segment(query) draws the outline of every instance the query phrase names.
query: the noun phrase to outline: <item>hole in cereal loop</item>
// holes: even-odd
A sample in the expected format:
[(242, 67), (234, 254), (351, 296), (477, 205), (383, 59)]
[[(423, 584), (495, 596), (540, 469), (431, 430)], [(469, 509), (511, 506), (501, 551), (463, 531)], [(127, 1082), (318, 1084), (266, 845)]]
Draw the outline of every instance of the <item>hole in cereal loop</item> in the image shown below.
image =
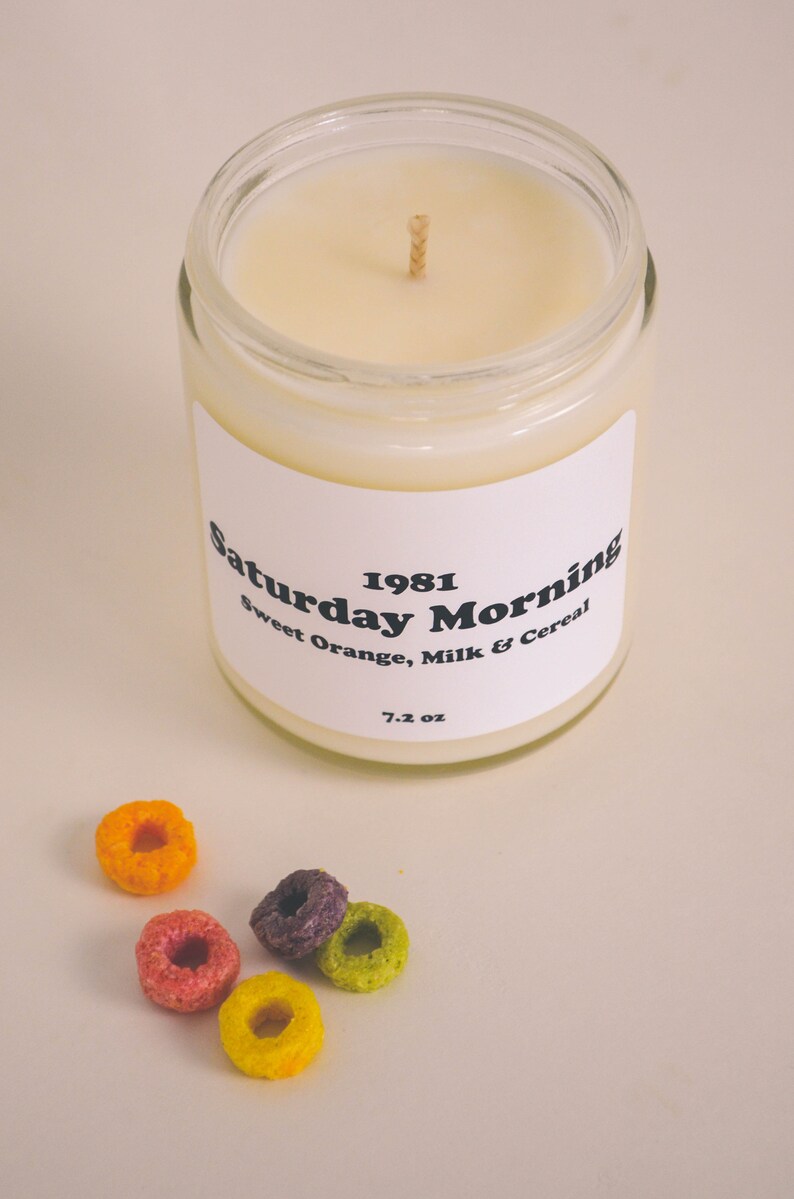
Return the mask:
[(191, 937), (177, 948), (170, 960), (174, 966), (194, 971), (207, 962), (209, 954), (209, 949), (206, 939), (199, 937)]
[(351, 932), (350, 936), (344, 941), (344, 951), (345, 955), (353, 957), (365, 956), (382, 947), (382, 936), (373, 922), (363, 922)]
[(131, 848), (134, 853), (149, 853), (163, 848), (167, 843), (167, 837), (153, 823), (147, 823), (140, 826), (135, 832)]
[(252, 1023), (252, 1030), (259, 1039), (275, 1038), (281, 1035), (292, 1021), (294, 1013), (286, 1002), (274, 1000), (256, 1014)]
[(278, 910), (281, 915), (285, 917), (291, 917), (297, 914), (303, 907), (306, 903), (308, 896), (307, 891), (301, 890), (293, 893), (286, 894), (280, 897), (278, 901)]

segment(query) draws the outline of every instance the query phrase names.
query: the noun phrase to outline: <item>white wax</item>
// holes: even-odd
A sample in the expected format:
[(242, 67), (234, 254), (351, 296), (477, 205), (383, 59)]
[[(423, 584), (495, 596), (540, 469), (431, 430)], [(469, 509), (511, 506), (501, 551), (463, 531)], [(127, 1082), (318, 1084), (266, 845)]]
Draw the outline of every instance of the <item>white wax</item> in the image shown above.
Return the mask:
[[(600, 296), (609, 277), (609, 256), (605, 236), (584, 203), (562, 184), (533, 168), (486, 153), (430, 147), (392, 147), (352, 152), (298, 171), (255, 195), (228, 232), (221, 261), (224, 281), (237, 300), (261, 321), (298, 342), (335, 355), (388, 364), (458, 362), (490, 356), (537, 341), (573, 322)], [(417, 212), (431, 217), (426, 279), (412, 279), (408, 272), (410, 240), (406, 222)]]

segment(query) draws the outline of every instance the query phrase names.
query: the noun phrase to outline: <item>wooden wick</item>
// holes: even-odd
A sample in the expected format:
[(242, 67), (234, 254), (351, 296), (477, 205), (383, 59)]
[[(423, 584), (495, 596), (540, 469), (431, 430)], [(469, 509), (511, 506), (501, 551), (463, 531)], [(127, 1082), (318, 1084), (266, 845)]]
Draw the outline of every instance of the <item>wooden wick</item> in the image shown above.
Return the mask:
[(411, 237), (410, 263), (409, 272), (411, 277), (417, 279), (425, 278), (426, 272), (426, 261), (428, 236), (430, 217), (425, 214), (416, 214), (409, 221), (407, 227)]

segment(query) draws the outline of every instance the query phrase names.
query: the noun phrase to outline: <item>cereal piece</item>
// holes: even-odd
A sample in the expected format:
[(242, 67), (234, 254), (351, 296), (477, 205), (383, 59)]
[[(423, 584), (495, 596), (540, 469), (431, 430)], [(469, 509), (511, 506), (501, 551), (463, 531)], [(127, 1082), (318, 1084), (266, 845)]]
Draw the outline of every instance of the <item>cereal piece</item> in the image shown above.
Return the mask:
[[(316, 951), (316, 961), (321, 971), (337, 986), (346, 990), (361, 992), (374, 991), (386, 985), (402, 971), (407, 960), (409, 945), (408, 933), (402, 920), (387, 908), (367, 902), (350, 903), (343, 921), (336, 933)], [(355, 953), (351, 944), (357, 936), (375, 941), (375, 945), (369, 952)]]
[(348, 890), (332, 876), (321, 869), (295, 871), (286, 877), (253, 910), (249, 923), (257, 938), (264, 947), (287, 959), (301, 958), (309, 954), (330, 937), (342, 923), (347, 905)]
[[(220, 1008), (219, 1021), (221, 1040), (225, 1051), (235, 1066), (250, 1077), (276, 1079), (294, 1076), (305, 1068), (321, 1048), (324, 1031), (319, 1005), (309, 986), (280, 972), (273, 971), (247, 979), (239, 984)], [(257, 1029), (266, 1023), (281, 1025), (286, 1025), (275, 1035), (258, 1035)]]
[(161, 1006), (180, 1012), (202, 1011), (217, 1005), (227, 996), (239, 975), (240, 957), (238, 948), (226, 930), (211, 916), (200, 910), (179, 910), (155, 916), (145, 925), (135, 950), (141, 987), (148, 998)]
[(185, 879), (196, 862), (196, 845), (192, 823), (185, 819), (180, 808), (165, 800), (129, 802), (107, 814), (96, 829), (96, 854), (104, 873), (126, 891), (143, 895), (158, 894), (172, 889)]

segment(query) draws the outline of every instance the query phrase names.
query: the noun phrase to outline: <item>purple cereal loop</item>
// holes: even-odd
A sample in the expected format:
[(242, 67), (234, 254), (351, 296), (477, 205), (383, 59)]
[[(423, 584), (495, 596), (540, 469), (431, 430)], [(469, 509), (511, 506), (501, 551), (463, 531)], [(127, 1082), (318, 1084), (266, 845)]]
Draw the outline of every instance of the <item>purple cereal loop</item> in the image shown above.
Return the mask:
[(320, 869), (296, 871), (284, 878), (275, 889), (266, 895), (253, 911), (249, 923), (255, 935), (263, 947), (287, 959), (297, 959), (308, 955), (331, 936), (342, 922), (347, 906), (347, 889), (332, 876)]

